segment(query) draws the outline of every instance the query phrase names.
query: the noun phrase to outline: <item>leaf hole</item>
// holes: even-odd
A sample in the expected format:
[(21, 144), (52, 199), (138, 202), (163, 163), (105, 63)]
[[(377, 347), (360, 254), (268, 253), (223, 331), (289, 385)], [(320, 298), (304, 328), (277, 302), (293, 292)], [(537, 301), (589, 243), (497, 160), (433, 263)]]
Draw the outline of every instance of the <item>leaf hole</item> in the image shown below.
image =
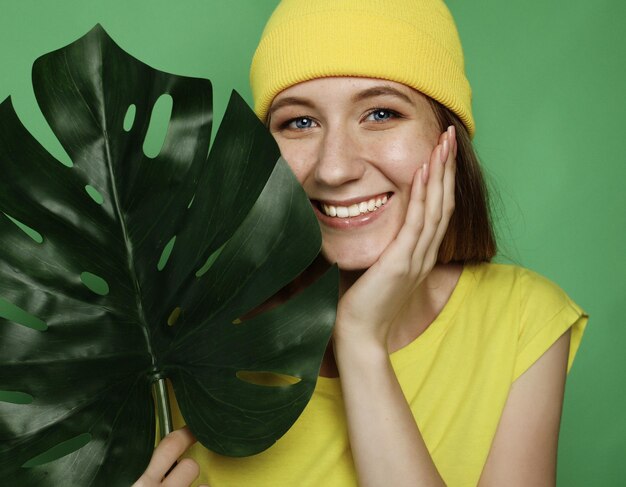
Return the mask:
[(162, 94), (156, 101), (153, 107), (149, 124), (143, 146), (143, 150), (145, 155), (150, 158), (155, 158), (160, 153), (166, 138), (168, 127), (172, 112), (173, 102), (171, 95), (167, 94)]
[(92, 200), (99, 205), (103, 205), (104, 199), (100, 192), (97, 189), (90, 185), (86, 185), (85, 190)]
[(273, 372), (261, 371), (242, 371), (244, 370), (236, 372), (237, 378), (245, 382), (257, 385), (272, 387), (287, 387), (299, 383), (302, 379), (297, 377)]
[(213, 264), (217, 259), (222, 251), (225, 245), (225, 244), (211, 254), (207, 259), (205, 263), (196, 273), (196, 277), (201, 277), (210, 269)]
[(170, 257), (172, 251), (174, 247), (176, 239), (176, 235), (170, 239), (170, 240), (166, 245), (163, 250), (159, 260), (157, 264), (157, 270), (162, 271), (166, 265)]
[(47, 324), (42, 320), (10, 302), (4, 299), (0, 298), (0, 317), (9, 320), (37, 331), (46, 331), (48, 328)]
[(167, 323), (169, 326), (173, 326), (177, 321), (180, 316), (181, 312), (181, 308), (180, 307), (176, 307), (171, 313), (169, 317), (168, 318)]
[(9, 215), (3, 212), (3, 214), (17, 226), (21, 230), (29, 237), (34, 241), (39, 244), (43, 243), (43, 237), (40, 233), (23, 223)]
[(23, 405), (27, 404), (31, 404), (34, 400), (33, 396), (29, 394), (23, 392), (15, 391), (8, 391), (0, 390), (0, 402), (4, 402)]
[(89, 272), (84, 272), (80, 274), (80, 278), (83, 284), (89, 289), (93, 292), (99, 295), (104, 296), (109, 294), (109, 286), (106, 280), (99, 276)]
[(30, 459), (21, 466), (24, 468), (30, 468), (35, 467), (57, 460), (78, 450), (88, 444), (92, 440), (92, 435), (88, 433), (84, 433), (75, 437), (62, 442), (42, 453)]
[(124, 131), (129, 132), (133, 126), (135, 120), (136, 112), (136, 106), (135, 104), (131, 104), (128, 108), (125, 115), (123, 123), (123, 127)]
[(37, 139), (41, 142), (42, 146), (47, 150), (52, 157), (66, 168), (73, 168), (75, 165), (56, 135), (47, 123), (42, 126), (38, 127), (38, 135)]

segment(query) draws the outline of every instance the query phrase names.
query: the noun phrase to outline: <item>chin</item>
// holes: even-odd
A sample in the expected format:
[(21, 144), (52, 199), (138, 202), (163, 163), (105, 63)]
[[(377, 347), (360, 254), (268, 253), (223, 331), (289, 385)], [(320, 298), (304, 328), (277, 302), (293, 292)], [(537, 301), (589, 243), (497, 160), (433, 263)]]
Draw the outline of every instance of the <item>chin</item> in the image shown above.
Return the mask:
[(374, 265), (400, 230), (387, 221), (385, 225), (368, 226), (354, 231), (338, 231), (326, 229), (322, 225), (322, 254), (329, 263), (336, 263), (341, 271), (364, 271)]
[(356, 251), (354, 247), (346, 248), (325, 248), (330, 246), (323, 245), (322, 254), (327, 261), (331, 263), (336, 263), (340, 270), (345, 271), (359, 271), (366, 270), (376, 262), (384, 249), (376, 249), (372, 248)]

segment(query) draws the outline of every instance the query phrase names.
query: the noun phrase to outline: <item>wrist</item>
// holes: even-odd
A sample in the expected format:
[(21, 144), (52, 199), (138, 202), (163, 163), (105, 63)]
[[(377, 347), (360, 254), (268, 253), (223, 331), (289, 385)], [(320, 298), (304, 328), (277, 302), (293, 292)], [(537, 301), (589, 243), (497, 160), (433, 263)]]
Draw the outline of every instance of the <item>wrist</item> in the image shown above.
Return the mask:
[(333, 339), (333, 346), (338, 367), (340, 370), (346, 366), (353, 370), (358, 369), (368, 369), (372, 368), (379, 369), (390, 362), (387, 347), (385, 342), (376, 338), (356, 337), (345, 337), (335, 336)]
[(333, 336), (334, 340), (347, 348), (353, 347), (380, 348), (386, 350), (387, 346), (387, 337), (390, 324), (386, 322), (382, 322), (378, 320), (370, 321), (360, 316), (356, 316), (338, 309), (336, 321)]

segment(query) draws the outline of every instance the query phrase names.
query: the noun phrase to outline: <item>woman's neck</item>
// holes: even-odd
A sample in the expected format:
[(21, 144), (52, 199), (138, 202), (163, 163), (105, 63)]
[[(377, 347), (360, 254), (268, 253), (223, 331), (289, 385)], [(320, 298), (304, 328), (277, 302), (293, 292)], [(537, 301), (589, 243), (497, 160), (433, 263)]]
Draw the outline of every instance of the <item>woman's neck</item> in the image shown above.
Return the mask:
[[(446, 305), (455, 288), (464, 266), (456, 264), (442, 264), (435, 267), (416, 289), (404, 307), (397, 314), (394, 320), (388, 340), (388, 350), (390, 354), (404, 347), (419, 337), (433, 322)], [(331, 341), (326, 351), (322, 364), (320, 375), (326, 377), (337, 377), (338, 373)], [(341, 271), (340, 276), (340, 298), (363, 273), (363, 271)]]

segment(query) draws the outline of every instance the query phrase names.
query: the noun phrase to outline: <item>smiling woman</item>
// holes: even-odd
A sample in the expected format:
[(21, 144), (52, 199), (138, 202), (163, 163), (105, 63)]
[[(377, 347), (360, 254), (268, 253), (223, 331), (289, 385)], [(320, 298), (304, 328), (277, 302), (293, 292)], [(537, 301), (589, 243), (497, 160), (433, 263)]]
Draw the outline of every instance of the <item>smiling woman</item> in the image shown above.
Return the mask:
[[(307, 193), (323, 232), (322, 258), (301, 279), (311, 279), (327, 263), (337, 263), (341, 271), (341, 294), (332, 342), (326, 352), (313, 398), (292, 429), (267, 451), (249, 458), (224, 458), (194, 445), (188, 453), (200, 466), (201, 480), (215, 487), (226, 485), (275, 486), (498, 486), (555, 485), (556, 452), (566, 372), (574, 359), (588, 317), (555, 284), (523, 268), (489, 263), (496, 249), (490, 222), (485, 186), (471, 141), (474, 131), (470, 88), (464, 72), (463, 55), (453, 19), (442, 0), (283, 0), (268, 22), (252, 62), (251, 79), (257, 115), (266, 122), (283, 155)], [(136, 485), (180, 485), (188, 485), (196, 474), (196, 466), (185, 462), (163, 479), (175, 459), (192, 443), (185, 429), (156, 450), (150, 467)]]
[(323, 231), (323, 253), (330, 262), (337, 262), (343, 270), (365, 269), (374, 264), (383, 251), (395, 237), (404, 223), (416, 170), (425, 168), (440, 136), (437, 121), (425, 97), (416, 91), (398, 83), (366, 78), (330, 77), (306, 81), (287, 88), (276, 97), (271, 109), (270, 130), (279, 144), (282, 153), (314, 204)]

